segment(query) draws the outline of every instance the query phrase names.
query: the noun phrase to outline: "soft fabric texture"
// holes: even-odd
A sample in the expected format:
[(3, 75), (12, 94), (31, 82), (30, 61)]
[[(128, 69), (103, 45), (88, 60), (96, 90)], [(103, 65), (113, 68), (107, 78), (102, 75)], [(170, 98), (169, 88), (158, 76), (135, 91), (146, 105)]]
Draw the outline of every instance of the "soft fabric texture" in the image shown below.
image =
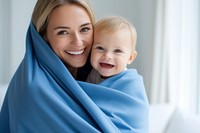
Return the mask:
[(149, 133), (165, 133), (166, 128), (169, 123), (169, 122), (171, 119), (174, 112), (174, 105), (173, 105), (169, 103), (165, 103), (161, 104), (152, 104), (150, 105), (149, 118)]
[(4, 97), (5, 97), (5, 95), (8, 85), (6, 84), (0, 84), (0, 109), (1, 109)]
[(178, 108), (176, 108), (174, 114), (172, 116), (171, 121), (170, 119), (169, 124), (166, 128), (166, 129), (165, 133), (200, 133), (200, 115), (196, 115), (187, 113)]
[(148, 110), (149, 106), (143, 83), (142, 77), (138, 75), (136, 70), (132, 69), (115, 76), (96, 85), (90, 83), (74, 80), (74, 79), (61, 61), (38, 33), (35, 29), (34, 25), (31, 23), (27, 33), (26, 44), (26, 51), (25, 56), (10, 83), (5, 98), (0, 115), (0, 133), (7, 133), (11, 132), (16, 133), (74, 133), (80, 132), (89, 133), (96, 133), (100, 132), (111, 133), (123, 132), (140, 133), (148, 133)]
[[(96, 84), (101, 82), (107, 78), (102, 78), (102, 77), (99, 72), (94, 69), (92, 69), (87, 78), (86, 81), (92, 83)], [(126, 68), (125, 68), (124, 71), (128, 69)]]
[(92, 69), (88, 76), (86, 81), (92, 83), (96, 84), (104, 80), (99, 73), (100, 72), (98, 72), (94, 69)]

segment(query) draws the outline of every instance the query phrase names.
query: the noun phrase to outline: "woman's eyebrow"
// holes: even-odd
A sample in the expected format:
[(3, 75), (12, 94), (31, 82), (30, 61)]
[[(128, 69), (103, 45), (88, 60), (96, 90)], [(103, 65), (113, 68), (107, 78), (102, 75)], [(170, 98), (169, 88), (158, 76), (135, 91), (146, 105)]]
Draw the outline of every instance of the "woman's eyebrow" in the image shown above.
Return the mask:
[(86, 24), (82, 24), (81, 27), (89, 25), (91, 25), (91, 23), (84, 23)]
[(54, 30), (61, 29), (71, 29), (69, 27), (65, 26), (57, 26), (59, 27), (55, 27)]
[[(70, 27), (66, 26), (58, 26), (54, 28), (54, 30), (61, 29), (70, 29)], [(79, 27), (82, 27), (87, 26), (92, 24), (90, 23), (86, 23), (84, 24), (83, 24)]]

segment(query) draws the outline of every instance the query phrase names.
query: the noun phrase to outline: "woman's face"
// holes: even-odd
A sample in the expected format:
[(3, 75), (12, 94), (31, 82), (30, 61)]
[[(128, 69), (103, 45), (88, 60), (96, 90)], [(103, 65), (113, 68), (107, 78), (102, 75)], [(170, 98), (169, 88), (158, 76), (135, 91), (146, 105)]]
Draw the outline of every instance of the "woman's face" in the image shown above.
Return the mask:
[(64, 63), (68, 68), (77, 68), (81, 67), (85, 64), (90, 51), (91, 46), (93, 41), (93, 27), (89, 16), (87, 12), (83, 7), (73, 4), (67, 4), (53, 10), (50, 16), (49, 21), (47, 28), (47, 33), (45, 37), (46, 40), (50, 45), (54, 51), (58, 56)]

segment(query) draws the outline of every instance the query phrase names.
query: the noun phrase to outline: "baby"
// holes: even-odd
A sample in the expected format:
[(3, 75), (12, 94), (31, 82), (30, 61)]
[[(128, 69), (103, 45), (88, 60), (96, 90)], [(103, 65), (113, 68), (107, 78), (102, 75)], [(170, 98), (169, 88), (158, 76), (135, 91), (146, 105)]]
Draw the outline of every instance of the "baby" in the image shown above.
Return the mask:
[(89, 75), (87, 81), (91, 83), (98, 83), (105, 79), (114, 75), (116, 75), (126, 70), (128, 64), (132, 63), (135, 58), (137, 54), (136, 50), (135, 49), (137, 37), (137, 34), (134, 26), (124, 18), (117, 16), (110, 16), (112, 17), (107, 17), (100, 20), (95, 24), (94, 29), (94, 42), (92, 48), (91, 55), (91, 59), (90, 59), (92, 67), (94, 68)]

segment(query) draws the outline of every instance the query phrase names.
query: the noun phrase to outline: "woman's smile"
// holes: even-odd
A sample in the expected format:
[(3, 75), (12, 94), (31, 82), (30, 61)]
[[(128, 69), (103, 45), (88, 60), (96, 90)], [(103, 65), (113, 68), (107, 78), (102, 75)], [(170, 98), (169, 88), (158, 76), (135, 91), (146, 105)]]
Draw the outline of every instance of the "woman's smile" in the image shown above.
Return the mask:
[(67, 53), (71, 55), (80, 55), (84, 53), (85, 49), (81, 50), (74, 51), (76, 50), (64, 51)]

